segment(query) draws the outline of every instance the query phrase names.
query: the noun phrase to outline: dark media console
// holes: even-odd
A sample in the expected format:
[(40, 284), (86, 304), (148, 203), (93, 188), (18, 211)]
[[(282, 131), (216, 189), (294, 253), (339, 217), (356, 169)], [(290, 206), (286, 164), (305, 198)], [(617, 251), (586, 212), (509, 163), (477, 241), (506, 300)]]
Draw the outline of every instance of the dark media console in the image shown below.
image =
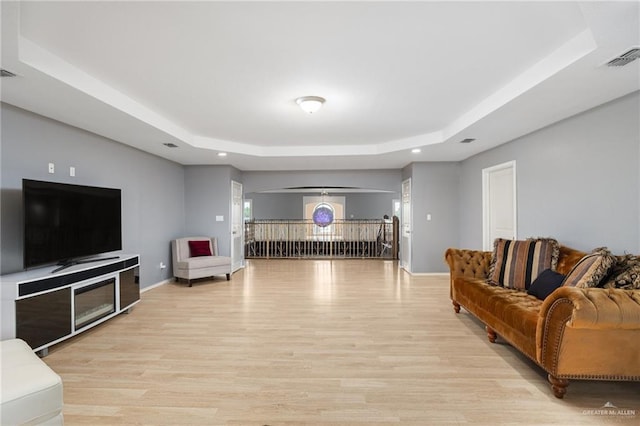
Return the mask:
[(135, 255), (120, 255), (116, 257), (93, 259), (92, 263), (82, 263), (71, 266), (61, 271), (56, 271), (54, 267), (48, 267), (2, 276), (0, 282), (2, 315), (1, 320), (1, 339), (20, 338), (26, 341), (34, 350), (46, 355), (49, 346), (67, 339), (128, 310), (139, 301), (139, 257)]

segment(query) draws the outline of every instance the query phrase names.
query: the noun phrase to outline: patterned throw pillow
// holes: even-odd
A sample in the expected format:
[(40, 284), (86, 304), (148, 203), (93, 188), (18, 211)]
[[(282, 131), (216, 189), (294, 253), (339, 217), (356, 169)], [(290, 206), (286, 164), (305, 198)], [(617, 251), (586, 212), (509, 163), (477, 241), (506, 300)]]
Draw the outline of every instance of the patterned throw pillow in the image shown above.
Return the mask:
[(517, 240), (495, 239), (489, 274), (489, 283), (512, 289), (527, 290), (533, 280), (546, 269), (556, 269), (559, 253), (559, 244), (555, 239), (547, 238), (536, 238), (538, 239)]
[(562, 285), (581, 288), (597, 287), (604, 278), (606, 278), (616, 261), (616, 259), (606, 247), (594, 249), (591, 254), (586, 255), (578, 261), (567, 275)]
[(608, 288), (635, 289), (640, 289), (640, 257), (628, 254), (626, 255), (617, 257), (617, 261), (614, 265), (603, 287)]

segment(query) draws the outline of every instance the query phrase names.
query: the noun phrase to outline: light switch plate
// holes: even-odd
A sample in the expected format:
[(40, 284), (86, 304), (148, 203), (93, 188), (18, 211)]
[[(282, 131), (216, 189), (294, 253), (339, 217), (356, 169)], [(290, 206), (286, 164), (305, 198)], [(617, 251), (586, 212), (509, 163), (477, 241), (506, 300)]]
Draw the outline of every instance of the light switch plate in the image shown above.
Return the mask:
[(217, 215), (216, 217), (216, 221), (219, 222), (225, 221), (224, 220), (224, 216), (220, 215)]

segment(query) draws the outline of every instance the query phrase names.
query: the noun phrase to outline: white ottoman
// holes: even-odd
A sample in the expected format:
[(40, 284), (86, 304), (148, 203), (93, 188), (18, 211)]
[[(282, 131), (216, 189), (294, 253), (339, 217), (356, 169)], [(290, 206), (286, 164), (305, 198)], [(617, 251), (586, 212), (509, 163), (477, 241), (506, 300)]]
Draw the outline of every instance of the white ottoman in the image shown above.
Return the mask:
[(61, 378), (42, 361), (23, 340), (17, 339), (0, 341), (0, 381), (1, 385), (0, 392), (0, 422), (1, 426), (26, 424), (33, 425), (63, 425), (63, 394)]

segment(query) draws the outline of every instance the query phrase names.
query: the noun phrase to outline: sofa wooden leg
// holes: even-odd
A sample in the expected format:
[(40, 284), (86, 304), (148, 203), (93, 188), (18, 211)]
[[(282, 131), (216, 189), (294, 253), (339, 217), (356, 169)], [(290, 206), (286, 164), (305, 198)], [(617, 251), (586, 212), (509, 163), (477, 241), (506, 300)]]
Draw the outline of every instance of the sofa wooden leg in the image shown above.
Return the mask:
[(230, 279), (230, 273), (227, 273), (226, 276), (227, 281), (231, 280)]
[(548, 379), (551, 384), (551, 386), (553, 393), (556, 398), (562, 399), (566, 393), (569, 382), (567, 379), (558, 378), (548, 373)]
[(188, 286), (191, 287), (192, 287), (192, 280), (190, 279), (188, 279)]
[(460, 304), (455, 301), (452, 301), (452, 302), (454, 309), (455, 313), (459, 313), (460, 312), (460, 308), (461, 308)]
[(492, 329), (490, 327), (486, 326), (485, 328), (487, 333), (488, 340), (492, 343), (495, 343), (497, 338), (497, 336), (496, 332)]

